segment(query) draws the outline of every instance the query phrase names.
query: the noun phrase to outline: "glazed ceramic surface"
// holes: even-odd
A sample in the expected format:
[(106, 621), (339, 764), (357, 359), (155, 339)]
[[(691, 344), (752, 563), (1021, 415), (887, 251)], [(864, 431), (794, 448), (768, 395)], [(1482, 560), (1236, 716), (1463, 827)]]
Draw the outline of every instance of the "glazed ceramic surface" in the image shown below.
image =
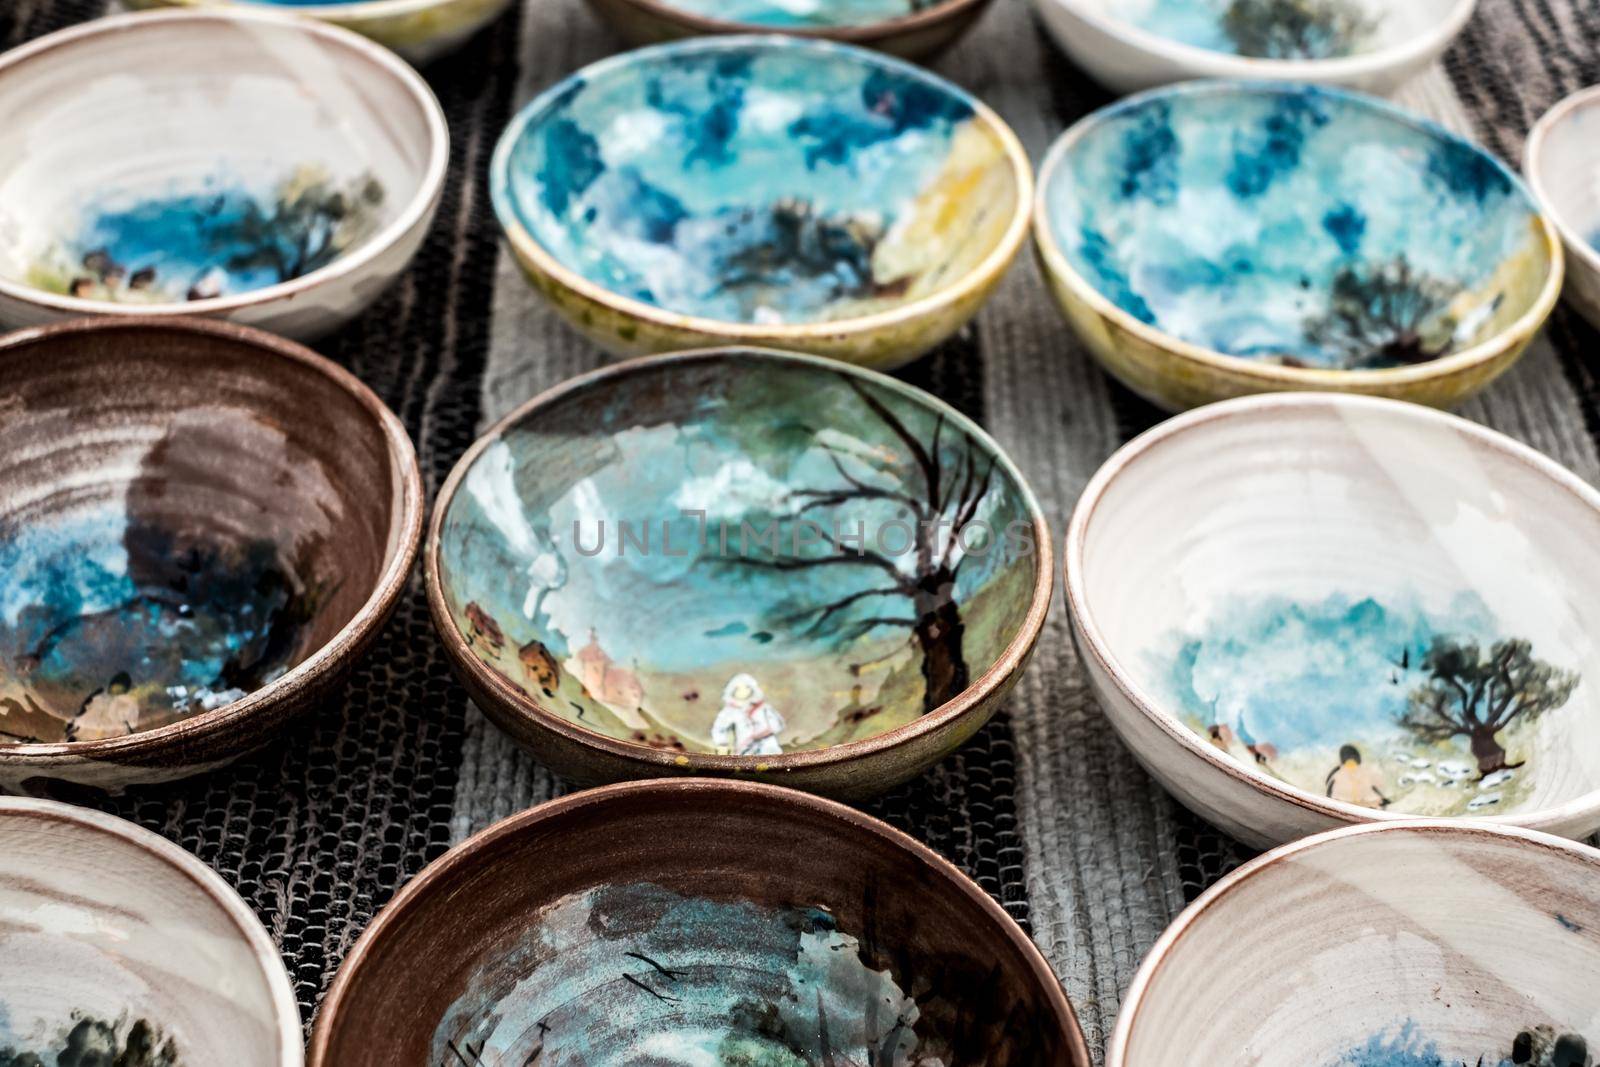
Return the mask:
[[(1066, 998), (1032, 943), (984, 892), (924, 846), (853, 810), (785, 789), (701, 780), (629, 784), (561, 799), (493, 826), (424, 871), (380, 915), (349, 955), (320, 1011), (309, 1059), (326, 1067), (452, 1062), (453, 1057), (486, 1064), (621, 1065), (757, 1064), (778, 1067), (854, 1063), (931, 1067), (960, 1064), (1088, 1066), (1088, 1054)], [(409, 980), (426, 961), (428, 981)]]
[[(568, 384), (536, 400), (495, 429), (467, 455), (440, 499), (429, 556), (436, 618), (466, 672), (489, 690), (486, 707), (496, 718), (547, 723), (578, 739), (663, 765), (790, 771), (795, 754), (833, 759), (825, 750), (868, 739), (886, 747), (898, 732), (936, 730), (954, 716), (964, 736), (987, 716), (959, 711), (1006, 681), (1035, 637), (1051, 581), (1039, 548), (1048, 541), (1033, 497), (1009, 462), (976, 426), (925, 394), (883, 377), (810, 358), (733, 350), (638, 362)], [(893, 768), (860, 784), (874, 792), (921, 769), (922, 757), (884, 752)], [(582, 766), (562, 769), (581, 778), (598, 776)]]
[(511, 0), (126, 0), (133, 8), (184, 7), (279, 8), (360, 33), (418, 63), (427, 62), (456, 48), (500, 16), (510, 5)]
[(253, 11), (122, 16), (62, 31), (0, 57), (0, 112), (10, 115), (0, 147), (0, 320), (24, 326), (87, 313), (191, 313), (223, 317), (303, 338), (324, 333), (361, 311), (409, 261), (433, 217), (448, 149), (442, 114), (430, 90), (402, 61), (352, 35), (316, 23), (261, 13)]
[(858, 26), (891, 19), (904, 18), (938, 7), (936, 0), (730, 0), (674, 0), (670, 5), (685, 12), (707, 17), (778, 29)]
[(538, 98), (514, 120), (497, 150), (491, 180), (497, 212), (530, 276), (586, 333), (615, 353), (684, 348), (719, 339), (761, 340), (881, 366), (904, 362), (966, 322), (1010, 260), (1026, 228), (1027, 164), (1014, 137), (993, 114), (959, 90), (920, 70), (866, 51), (820, 42), (772, 38), (722, 38), (647, 49), (592, 66)]
[(1548, 313), (1560, 282), (1561, 258), (1548, 222), (1521, 183), (1486, 152), (1437, 127), (1366, 97), (1312, 87), (1214, 83), (1152, 92), (1098, 112), (1064, 134), (1045, 165), (1038, 201), (1038, 241), (1057, 294), (1077, 330), (1112, 372), (1145, 396), (1172, 409), (1262, 388), (1326, 387), (1379, 391), (1431, 402), (1455, 401), (1510, 365)]
[(1411, 0), (1402, 4), (1371, 0), (1035, 0), (1035, 7), (1061, 47), (1099, 81), (1118, 93), (1196, 78), (1229, 78), (1301, 81), (1383, 92), (1391, 91), (1439, 57), (1470, 18), (1477, 0)]
[(201, 862), (156, 835), (108, 815), (44, 801), (0, 798), (0, 972), (7, 976), (0, 994), (0, 1065), (10, 1067), (192, 1067), (297, 1067), (303, 1062), (300, 1019), (283, 963), (259, 922), (235, 892)]
[(1565, 296), (1596, 328), (1600, 328), (1600, 85), (1574, 94), (1553, 108), (1536, 126), (1529, 139), (1523, 165), (1534, 190), (1560, 231), (1566, 248), (1568, 265)]
[(1311, 838), (1262, 857), (1225, 879), (1184, 912), (1151, 951), (1125, 998), (1107, 1057), (1107, 1067), (1162, 1067), (1177, 1063), (1222, 1063), (1280, 1067), (1591, 1067), (1600, 1048), (1600, 1016), (1588, 991), (1600, 965), (1600, 852), (1542, 834), (1472, 823), (1445, 826), (1416, 822), (1349, 829)]
[(107, 787), (184, 776), (258, 747), (292, 714), (311, 705), (371, 638), (397, 596), (420, 539), (421, 503), (414, 453), (398, 421), (353, 377), (298, 346), (239, 328), (103, 320), (0, 340), (0, 599), (0, 786), (37, 792), (60, 780)]
[(1103, 708), (1134, 751), (1179, 798), (1245, 841), (1274, 844), (1341, 823), (1405, 815), (1484, 816), (1580, 837), (1600, 828), (1600, 650), (1595, 645), (1600, 578), (1589, 563), (1600, 534), (1600, 494), (1551, 461), (1492, 431), (1424, 408), (1365, 398), (1288, 394), (1216, 405), (1170, 421), (1124, 448), (1096, 475), (1074, 515), (1066, 552), (1072, 621)]

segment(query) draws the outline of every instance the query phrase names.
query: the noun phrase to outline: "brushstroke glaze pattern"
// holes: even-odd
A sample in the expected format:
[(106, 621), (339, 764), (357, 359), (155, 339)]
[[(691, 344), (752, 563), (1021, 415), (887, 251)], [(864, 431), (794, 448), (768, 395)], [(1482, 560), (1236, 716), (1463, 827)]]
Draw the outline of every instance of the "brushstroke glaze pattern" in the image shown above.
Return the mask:
[(154, 834), (105, 814), (51, 802), (0, 797), (0, 975), (0, 1067), (299, 1067), (302, 1061), (299, 1017), (281, 959), (253, 913), (223, 881), (197, 859)]
[(440, 582), (451, 621), (474, 655), (542, 709), (606, 736), (677, 751), (766, 757), (868, 737), (914, 720), (962, 694), (995, 663), (1021, 630), (1037, 575), (1029, 496), (1005, 462), (957, 416), (903, 387), (810, 361), (735, 352), (686, 362), (645, 365), (575, 391), (505, 427), (473, 460), (441, 520)]
[(608, 885), (560, 899), (541, 911), (524, 940), (483, 963), (435, 1031), (430, 1062), (448, 1063), (456, 1050), (469, 1050), (483, 1062), (602, 1065), (647, 1062), (657, 1065), (746, 1064), (756, 1067), (796, 1067), (837, 1062), (932, 1066), (945, 1062), (918, 1033), (919, 1010), (910, 990), (920, 976), (876, 971), (863, 960), (860, 940), (824, 909), (703, 898), (642, 882)]
[[(1600, 971), (1600, 852), (1585, 844), (1484, 821), (1414, 820), (1350, 827), (1310, 837), (1259, 857), (1225, 878), (1181, 914), (1148, 954), (1126, 995), (1107, 1051), (1106, 1067), (1246, 1063), (1288, 1067), (1593, 1067), (1597, 1022), (1588, 977)], [(1252, 975), (1251, 982), (1218, 981), (1220, 975)]]
[(1575, 92), (1552, 107), (1531, 130), (1524, 153), (1524, 170), (1535, 193), (1559, 227), (1567, 253), (1567, 273), (1564, 296), (1594, 326), (1600, 330), (1600, 85)]
[[(1438, 1044), (1422, 1034), (1414, 1023), (1408, 1021), (1396, 1031), (1375, 1034), (1329, 1063), (1326, 1067), (1465, 1067), (1466, 1061), (1454, 1056), (1447, 1058), (1439, 1052)], [(1559, 1034), (1547, 1026), (1537, 1026), (1517, 1033), (1508, 1046), (1475, 1058), (1476, 1067), (1593, 1067), (1587, 1041), (1580, 1034)]]
[(1339, 58), (1365, 51), (1371, 44), (1383, 16), (1358, 0), (1147, 0), (1126, 5), (1122, 13), (1130, 24), (1181, 43), (1218, 52), (1253, 58), (1280, 60), (1313, 60)]
[(125, 303), (176, 303), (234, 295), (291, 281), (330, 265), (377, 232), (385, 196), (382, 184), (369, 174), (340, 185), (318, 166), (307, 164), (260, 194), (211, 178), (194, 190), (147, 197), (120, 198), (98, 194), (81, 208), (75, 236), (53, 247), (28, 270), (27, 282), (43, 290), (87, 299)]
[(1477, 346), (1506, 331), (1533, 307), (1551, 272), (1539, 211), (1519, 182), (1491, 156), (1446, 132), (1366, 98), (1316, 88), (1223, 84), (1161, 91), (1112, 106), (1075, 130), (1042, 195), (1052, 237), (1073, 271), (1134, 320), (1181, 342), (1257, 363), (1341, 371), (1411, 367)]
[(885, 20), (902, 18), (937, 7), (941, 0), (667, 0), (670, 6), (686, 12), (720, 20), (777, 29), (812, 28), (865, 25)]
[(1538, 769), (1534, 739), (1540, 718), (1565, 706), (1582, 680), (1579, 672), (1543, 661), (1533, 643), (1505, 634), (1479, 596), (1464, 591), (1442, 611), (1427, 611), (1413, 599), (1334, 596), (1312, 603), (1279, 597), (1242, 598), (1219, 605), (1196, 630), (1175, 636), (1159, 655), (1167, 670), (1167, 689), (1187, 724), (1216, 748), (1312, 793), (1364, 807), (1428, 816), (1483, 815), (1517, 810), (1529, 795)]
[(521, 229), (563, 268), (628, 301), (713, 322), (768, 325), (836, 322), (908, 305), (960, 282), (993, 253), (1011, 227), (1020, 192), (1008, 146), (965, 94), (923, 72), (853, 48), (769, 38), (724, 38), (638, 52), (588, 69), (546, 94), (513, 123), (498, 157), (494, 193), (502, 221)]

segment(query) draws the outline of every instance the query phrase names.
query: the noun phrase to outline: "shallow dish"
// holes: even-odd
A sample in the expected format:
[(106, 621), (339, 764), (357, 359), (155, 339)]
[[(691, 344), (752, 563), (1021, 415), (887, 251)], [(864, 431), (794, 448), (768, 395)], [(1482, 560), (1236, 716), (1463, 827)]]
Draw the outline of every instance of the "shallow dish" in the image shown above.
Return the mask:
[(635, 46), (700, 35), (773, 32), (830, 39), (864, 46), (913, 59), (928, 58), (946, 49), (967, 32), (990, 3), (985, 0), (730, 0), (590, 0), (591, 6)]
[(1600, 1036), (1593, 999), (1585, 994), (1600, 966), (1600, 852), (1544, 834), (1474, 823), (1411, 823), (1343, 829), (1295, 843), (1249, 863), (1204, 894), (1158, 940), (1125, 996), (1107, 1055), (1107, 1067), (1164, 1067), (1177, 1063), (1248, 1063), (1276, 1067), (1592, 1067)]
[(109, 789), (194, 775), (261, 747), (296, 715), (315, 707), (370, 644), (404, 588), (421, 537), (421, 485), (414, 452), (402, 425), (355, 376), (293, 343), (227, 324), (157, 319), (104, 319), (21, 332), (0, 340), (0, 630), (0, 788), (42, 793), (71, 784)]
[(810, 352), (880, 368), (903, 364), (947, 337), (971, 318), (1010, 264), (1027, 231), (1032, 171), (1016, 137), (992, 111), (955, 87), (920, 69), (876, 53), (833, 43), (782, 37), (725, 37), (694, 40), (632, 52), (586, 68), (533, 101), (511, 123), (495, 152), (490, 181), (497, 215), (526, 274), (564, 316), (602, 347), (619, 356), (742, 342)]
[(196, 1067), (219, 1063), (237, 1067), (298, 1067), (303, 1063), (301, 1020), (283, 963), (260, 923), (234, 890), (199, 860), (155, 834), (109, 815), (47, 801), (0, 797), (0, 971), (9, 977), (0, 991), (0, 1062), (10, 1066)]
[(1313, 87), (1257, 83), (1196, 83), (1147, 93), (1102, 110), (1076, 124), (1053, 147), (1041, 171), (1034, 232), (1049, 283), (1077, 334), (1108, 370), (1136, 392), (1175, 411), (1230, 396), (1279, 389), (1351, 390), (1448, 407), (1483, 387), (1514, 363), (1547, 317), (1561, 289), (1562, 253), (1555, 230), (1520, 181), (1488, 153), (1441, 128), (1369, 97)]
[(1234, 835), (1255, 845), (1275, 844), (1345, 823), (1413, 816), (1480, 816), (1580, 838), (1600, 829), (1600, 573), (1591, 565), (1600, 536), (1600, 494), (1551, 460), (1491, 430), (1417, 405), (1330, 394), (1279, 394), (1213, 405), (1170, 420), (1121, 449), (1091, 481), (1072, 518), (1066, 549), (1068, 603), (1075, 634), (1101, 706), (1136, 756), (1182, 801)]
[(755, 773), (821, 792), (857, 797), (879, 793), (918, 773), (963, 743), (989, 718), (1021, 672), (1041, 629), (1052, 586), (1048, 528), (1022, 477), (980, 428), (929, 395), (889, 378), (814, 357), (748, 350), (719, 350), (642, 359), (573, 379), (532, 400), (481, 437), (453, 471), (435, 505), (426, 554), (429, 607), (458, 673), (488, 715), (556, 772), (586, 783), (674, 773)]
[(1600, 85), (1570, 95), (1544, 116), (1530, 134), (1524, 157), (1524, 169), (1532, 188), (1560, 232), (1567, 252), (1566, 297), (1593, 325), (1600, 330)]
[(114, 16), (52, 34), (0, 56), (0, 113), (9, 116), (0, 139), (0, 322), (32, 326), (82, 315), (193, 315), (224, 318), (304, 340), (320, 335), (356, 316), (404, 269), (423, 239), (436, 209), (448, 155), (448, 135), (437, 99), (416, 73), (392, 54), (347, 31), (250, 7), (221, 12), (176, 11)]
[(1116, 92), (1124, 93), (1199, 78), (1254, 79), (1316, 83), (1387, 94), (1440, 57), (1470, 19), (1477, 0), (1409, 0), (1404, 4), (1379, 0), (1034, 0), (1034, 7), (1061, 48), (1095, 78)]
[(413, 62), (423, 63), (455, 49), (494, 20), (509, 7), (511, 0), (126, 0), (133, 8), (184, 7), (212, 7), (281, 9), (357, 32), (395, 51)]
[(693, 781), (627, 784), (562, 798), (498, 823), (429, 866), (385, 907), (346, 958), (319, 1012), (308, 1058), (319, 1067), (444, 1063), (463, 1053), (486, 1064), (953, 1064), (1089, 1066), (1089, 1056), (1071, 1007), (1044, 959), (1022, 930), (978, 886), (920, 843), (855, 810), (796, 792), (748, 783)]

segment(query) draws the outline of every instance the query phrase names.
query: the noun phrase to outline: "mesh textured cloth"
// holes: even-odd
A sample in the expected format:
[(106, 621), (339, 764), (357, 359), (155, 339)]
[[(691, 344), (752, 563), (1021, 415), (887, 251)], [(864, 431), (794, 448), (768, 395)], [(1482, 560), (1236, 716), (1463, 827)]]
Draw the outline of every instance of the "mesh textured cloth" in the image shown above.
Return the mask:
[[(344, 693), (267, 753), (200, 781), (130, 794), (105, 805), (193, 851), (239, 889), (283, 951), (307, 1024), (343, 955), (374, 913), (407, 879), (469, 832), (560, 791), (560, 785), (489, 726), (450, 675), (415, 578), (395, 617)], [(1003, 713), (957, 755), (867, 809), (927, 842), (960, 865), (1032, 932), (1072, 995), (1092, 1047), (1099, 1050), (1138, 961), (1175, 912), (1249, 853), (1171, 801), (1141, 771), (1096, 711), (1073, 652), (1059, 595), (1032, 666)], [(621, 46), (576, 0), (525, 0), (461, 51), (426, 70), (450, 122), (454, 153), (438, 222), (417, 261), (366, 317), (319, 348), (366, 380), (401, 417), (418, 446), (429, 499), (478, 430), (538, 389), (601, 363), (599, 354), (555, 321), (503, 255), (484, 184), (490, 151), (511, 110), (540, 88)], [(1160, 419), (1159, 413), (1107, 379), (1071, 337), (1030, 264), (1021, 261), (972, 328), (902, 374), (990, 427), (1029, 477), (1059, 537), (1082, 484), (1117, 445)], [(1528, 126), (1561, 95), (1600, 80), (1600, 5), (1593, 0), (1482, 0), (1478, 15), (1444, 62), (1401, 91), (1400, 100), (1478, 138), (1516, 165)], [(974, 32), (936, 67), (997, 107), (1038, 160), (1054, 135), (1109, 98), (1056, 52), (1022, 0), (998, 0)], [(1462, 412), (1531, 443), (1593, 482), (1599, 480), (1600, 392), (1595, 333), (1564, 307), (1517, 370)], [(104, 0), (0, 0), (0, 45), (9, 46), (105, 11)]]

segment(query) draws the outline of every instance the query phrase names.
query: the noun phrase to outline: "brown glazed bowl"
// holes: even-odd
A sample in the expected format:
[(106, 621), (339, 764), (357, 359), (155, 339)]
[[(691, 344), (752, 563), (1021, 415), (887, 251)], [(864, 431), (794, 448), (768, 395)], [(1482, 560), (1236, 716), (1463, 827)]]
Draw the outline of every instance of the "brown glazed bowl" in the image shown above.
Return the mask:
[[(970, 30), (991, 0), (941, 0), (918, 11), (910, 1), (906, 4), (908, 14), (867, 22), (844, 22), (801, 27), (747, 19), (720, 18), (698, 13), (673, 0), (589, 0), (591, 7), (633, 47), (697, 36), (764, 33), (821, 38), (868, 47), (907, 59), (926, 60), (938, 56)], [(827, 8), (826, 0), (818, 7)]]
[(869, 816), (807, 794), (759, 784), (702, 779), (623, 784), (569, 796), (501, 821), (431, 864), (385, 907), (346, 958), (318, 1014), (308, 1057), (312, 1067), (390, 1067), (397, 1064), (569, 1065), (858, 1064), (1088, 1067), (1091, 1061), (1071, 1006), (1043, 956), (990, 896), (934, 852)]
[(421, 536), (422, 490), (414, 449), (398, 419), (353, 375), (301, 346), (253, 329), (220, 323), (150, 319), (86, 320), (0, 337), (0, 711), (0, 788), (35, 794), (71, 794), (73, 786), (109, 790), (200, 774), (264, 746), (286, 723), (324, 699), (372, 641), (406, 584)]
[(1051, 538), (1042, 511), (1021, 473), (980, 426), (927, 393), (885, 375), (818, 356), (728, 347), (636, 359), (569, 380), (534, 398), (488, 431), (459, 462), (435, 502), (424, 559), (430, 611), (455, 671), (484, 713), (555, 773), (581, 784), (684, 775), (742, 775), (844, 799), (871, 797), (913, 777), (967, 742), (997, 710), (1024, 669), (1042, 629), (1052, 590)]

